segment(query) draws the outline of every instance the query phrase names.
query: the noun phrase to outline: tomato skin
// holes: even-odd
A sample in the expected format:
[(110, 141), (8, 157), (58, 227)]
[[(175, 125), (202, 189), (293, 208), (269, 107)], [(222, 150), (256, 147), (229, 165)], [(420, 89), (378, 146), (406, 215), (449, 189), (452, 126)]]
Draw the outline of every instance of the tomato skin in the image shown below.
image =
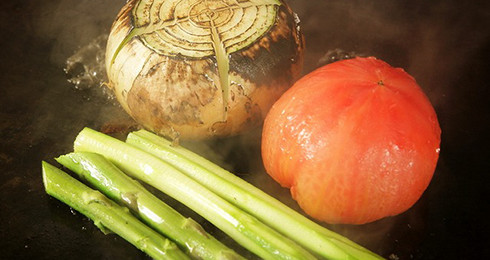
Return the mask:
[(262, 136), (262, 156), (266, 172), (280, 184), (291, 189), (292, 196), (306, 213), (315, 219), (329, 223), (362, 224), (404, 212), (418, 200), (431, 181), (438, 159), (441, 132), (436, 114), (430, 102), (414, 79), (402, 69), (397, 69), (378, 59), (371, 57), (345, 60), (326, 65), (305, 76), (297, 82), (275, 103), (265, 119)]

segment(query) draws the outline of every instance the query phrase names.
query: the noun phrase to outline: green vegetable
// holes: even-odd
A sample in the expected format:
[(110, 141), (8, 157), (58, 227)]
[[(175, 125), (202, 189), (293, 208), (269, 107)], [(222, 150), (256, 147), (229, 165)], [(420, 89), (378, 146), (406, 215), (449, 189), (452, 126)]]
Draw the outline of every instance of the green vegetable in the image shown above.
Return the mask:
[(60, 163), (74, 172), (84, 179), (107, 196), (113, 200), (128, 207), (145, 222), (150, 226), (175, 242), (191, 256), (198, 259), (244, 259), (235, 252), (224, 245), (209, 234), (196, 222), (190, 218), (186, 218), (159, 199), (145, 188), (138, 182), (128, 176), (104, 157), (95, 153), (80, 152), (68, 154), (55, 159)]
[(153, 186), (181, 202), (205, 218), (226, 233), (240, 244), (252, 252), (265, 259), (316, 259), (310, 253), (292, 241), (258, 220), (222, 198), (167, 163), (148, 153), (116, 139), (85, 127), (75, 139), (75, 151), (97, 152), (103, 155), (128, 174)]
[(340, 235), (327, 229), (312, 221), (240, 178), (215, 164), (181, 146), (175, 146), (168, 140), (144, 130), (129, 133), (126, 142), (144, 150), (162, 159), (212, 191), (279, 231), (303, 246), (319, 255), (329, 259), (381, 259), (381, 257)]
[(88, 187), (61, 170), (43, 161), (42, 163), (43, 181), (47, 193), (68, 205), (94, 221), (95, 225), (105, 233), (109, 230), (117, 234), (150, 256), (155, 259), (188, 259), (187, 255), (180, 250), (175, 244), (141, 222), (129, 212), (127, 208), (120, 206), (103, 195), (99, 192)]

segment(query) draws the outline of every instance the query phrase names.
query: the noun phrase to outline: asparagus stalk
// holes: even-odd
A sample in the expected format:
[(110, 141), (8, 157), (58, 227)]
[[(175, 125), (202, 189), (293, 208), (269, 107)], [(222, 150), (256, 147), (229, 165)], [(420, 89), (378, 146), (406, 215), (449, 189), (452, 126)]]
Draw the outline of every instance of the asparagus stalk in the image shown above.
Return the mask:
[(263, 223), (217, 195), (168, 164), (150, 154), (114, 138), (88, 128), (84, 128), (75, 139), (75, 151), (97, 152), (103, 155), (126, 173), (151, 185), (181, 202), (205, 218), (226, 233), (240, 244), (252, 252), (265, 259), (315, 259), (315, 257), (306, 250)]
[(91, 189), (61, 170), (43, 161), (42, 166), (43, 180), (46, 192), (50, 195), (65, 203), (94, 221), (95, 225), (105, 233), (107, 229), (117, 234), (150, 256), (155, 259), (190, 259), (175, 244), (141, 222), (129, 212), (127, 208), (118, 205), (97, 191)]
[(122, 171), (100, 154), (83, 152), (78, 152), (61, 156), (55, 159), (60, 163), (77, 174), (111, 199), (128, 207), (145, 222), (150, 226), (175, 242), (195, 259), (245, 259), (224, 245), (209, 234), (196, 222), (192, 219), (183, 216), (143, 187), (140, 183), (126, 175)]
[(313, 252), (328, 259), (380, 259), (381, 257), (344, 237), (323, 227), (309, 219), (242, 179), (204, 158), (181, 146), (175, 146), (168, 140), (144, 130), (139, 130), (128, 135), (126, 142), (155, 155), (180, 170), (193, 179), (222, 197), (241, 208)]

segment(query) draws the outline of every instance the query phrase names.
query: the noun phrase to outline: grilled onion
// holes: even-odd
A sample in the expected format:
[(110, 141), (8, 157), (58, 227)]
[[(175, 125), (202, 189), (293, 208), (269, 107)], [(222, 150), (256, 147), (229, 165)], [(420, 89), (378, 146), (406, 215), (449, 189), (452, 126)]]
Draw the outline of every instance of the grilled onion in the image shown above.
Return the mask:
[(220, 136), (234, 135), (260, 125), (271, 106), (285, 90), (291, 86), (301, 72), (303, 59), (304, 40), (299, 28), (299, 19), (284, 2), (277, 0), (130, 0), (122, 9), (115, 20), (109, 36), (106, 54), (106, 67), (109, 79), (109, 86), (113, 89), (120, 104), (135, 120), (148, 129), (160, 134), (174, 138), (189, 139), (198, 139)]

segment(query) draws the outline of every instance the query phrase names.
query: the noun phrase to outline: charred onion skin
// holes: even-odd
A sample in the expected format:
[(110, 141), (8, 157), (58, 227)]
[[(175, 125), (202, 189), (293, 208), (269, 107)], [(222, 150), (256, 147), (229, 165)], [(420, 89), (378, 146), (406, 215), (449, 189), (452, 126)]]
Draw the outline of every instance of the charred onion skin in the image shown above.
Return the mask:
[[(291, 86), (301, 73), (303, 62), (304, 38), (300, 31), (298, 18), (284, 2), (272, 0), (232, 1), (223, 0), (153, 1), (157, 5), (162, 5), (158, 12), (152, 13), (154, 18), (143, 25), (141, 20), (134, 16), (139, 14), (135, 9), (151, 12), (141, 6), (150, 1), (139, 0), (131, 0), (122, 8), (113, 25), (109, 36), (106, 54), (106, 65), (110, 86), (124, 109), (139, 123), (149, 130), (172, 138), (189, 139), (201, 139), (219, 136), (235, 135), (260, 125), (269, 109), (285, 90)], [(193, 26), (198, 27), (196, 35), (190, 37), (200, 42), (193, 44), (188, 43), (185, 37), (165, 42), (166, 36), (174, 34), (178, 31), (176, 25), (190, 32)], [(235, 37), (230, 36), (236, 27), (238, 31), (243, 27), (240, 23), (251, 23), (250, 14), (256, 14), (257, 21), (266, 20), (244, 29)], [(211, 42), (205, 42), (205, 36), (198, 34), (209, 30)], [(235, 22), (234, 27), (226, 23), (225, 18)], [(188, 45), (179, 50), (179, 40)], [(263, 33), (259, 36), (253, 27), (261, 25), (258, 31)], [(194, 11), (197, 7), (206, 9), (198, 12)], [(180, 6), (184, 1), (188, 6)], [(152, 43), (152, 39), (162, 40)], [(182, 12), (186, 7), (189, 12)], [(196, 47), (195, 52), (189, 49)], [(152, 34), (159, 35), (152, 38)]]

